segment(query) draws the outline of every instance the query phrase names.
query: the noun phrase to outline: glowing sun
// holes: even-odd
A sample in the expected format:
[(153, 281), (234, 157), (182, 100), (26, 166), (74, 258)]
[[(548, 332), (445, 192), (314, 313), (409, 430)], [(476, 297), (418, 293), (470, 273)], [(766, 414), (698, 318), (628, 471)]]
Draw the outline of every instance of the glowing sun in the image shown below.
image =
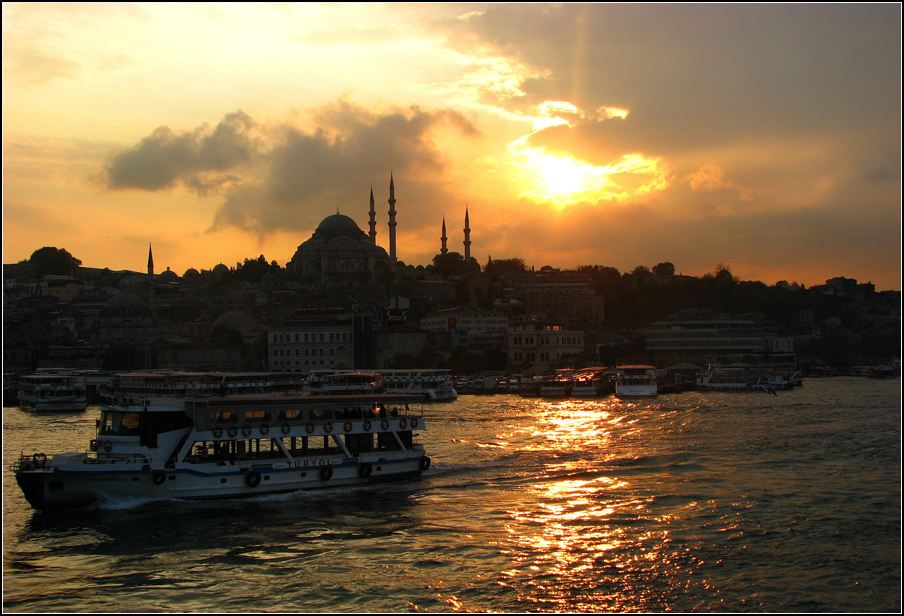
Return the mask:
[(548, 191), (554, 194), (561, 195), (570, 194), (581, 191), (584, 187), (585, 181), (585, 172), (581, 165), (572, 159), (546, 155), (539, 161), (540, 175)]

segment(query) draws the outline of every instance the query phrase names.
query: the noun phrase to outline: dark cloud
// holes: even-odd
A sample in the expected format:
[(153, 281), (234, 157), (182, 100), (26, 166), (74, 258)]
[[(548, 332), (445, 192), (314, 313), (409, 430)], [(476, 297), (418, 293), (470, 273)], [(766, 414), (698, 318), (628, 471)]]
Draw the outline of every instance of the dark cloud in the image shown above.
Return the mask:
[[(900, 5), (758, 5), (494, 4), (467, 19), (445, 20), (436, 25), (448, 33), (448, 44), (464, 52), (503, 55), (533, 67), (544, 75), (524, 82), (521, 89), (534, 104), (547, 100), (566, 100), (585, 110), (612, 105), (632, 111), (619, 136), (630, 140), (634, 148), (666, 153), (736, 141), (743, 138), (799, 135), (832, 130), (898, 125), (900, 107), (889, 103), (900, 100)], [(516, 98), (506, 103), (511, 111), (521, 110), (525, 101)]]
[(201, 192), (208, 192), (229, 179), (207, 174), (215, 172), (224, 172), (251, 161), (260, 149), (260, 139), (253, 134), (255, 123), (249, 116), (240, 111), (227, 115), (212, 132), (206, 124), (190, 132), (177, 133), (165, 126), (160, 127), (133, 148), (116, 154), (106, 168), (106, 181), (109, 189), (139, 189), (152, 191), (171, 188), (180, 183)]
[[(447, 110), (429, 111), (416, 107), (374, 113), (342, 100), (312, 111), (311, 116), (317, 128), (310, 133), (288, 124), (268, 126), (266, 131), (242, 111), (229, 115), (212, 131), (205, 125), (195, 130), (177, 133), (167, 127), (158, 128), (135, 147), (116, 155), (106, 169), (106, 185), (112, 189), (162, 190), (180, 185), (204, 195), (219, 190), (225, 198), (213, 221), (212, 229), (233, 226), (264, 236), (276, 230), (306, 230), (329, 213), (359, 209), (366, 217), (370, 187), (376, 185), (375, 200), (378, 208), (385, 208), (390, 173), (406, 177), (405, 195), (411, 202), (434, 203), (452, 200), (439, 181), (447, 162), (432, 140), (437, 130), (450, 130), (459, 135), (474, 137), (479, 134), (475, 126), (458, 112)], [(409, 220), (428, 223), (422, 207), (408, 210)]]

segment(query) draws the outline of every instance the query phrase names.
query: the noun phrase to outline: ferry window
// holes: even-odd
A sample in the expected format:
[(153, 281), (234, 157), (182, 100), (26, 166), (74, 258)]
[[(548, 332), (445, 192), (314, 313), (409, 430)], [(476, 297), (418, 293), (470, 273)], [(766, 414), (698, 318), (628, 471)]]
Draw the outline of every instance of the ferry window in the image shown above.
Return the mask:
[(267, 417), (267, 412), (262, 410), (257, 411), (245, 411), (244, 416), (246, 421), (264, 421)]
[(105, 435), (122, 436), (138, 436), (140, 433), (140, 413), (128, 413), (109, 411), (104, 413), (101, 434)]

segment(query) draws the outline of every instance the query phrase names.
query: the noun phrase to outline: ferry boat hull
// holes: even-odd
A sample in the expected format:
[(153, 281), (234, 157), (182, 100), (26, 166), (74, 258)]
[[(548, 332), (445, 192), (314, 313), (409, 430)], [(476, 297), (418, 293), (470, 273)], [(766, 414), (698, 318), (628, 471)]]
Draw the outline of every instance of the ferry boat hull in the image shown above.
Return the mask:
[(325, 488), (407, 480), (419, 477), (430, 466), (430, 459), (421, 452), (403, 459), (378, 461), (348, 460), (333, 456), (311, 461), (309, 466), (276, 468), (272, 465), (243, 465), (232, 463), (207, 469), (169, 469), (153, 471), (139, 467), (131, 469), (121, 468), (114, 471), (92, 469), (87, 458), (70, 458), (65, 465), (47, 467), (23, 465), (16, 478), (25, 498), (35, 509), (44, 510), (62, 509), (88, 505), (108, 500), (130, 498), (154, 500), (165, 499), (193, 500), (233, 499)]
[(36, 509), (58, 509), (123, 498), (200, 500), (236, 498), (418, 478), (432, 463), (413, 432), (425, 428), (422, 416), (409, 411), (409, 403), (419, 403), (419, 396), (365, 395), (335, 396), (201, 398), (159, 401), (156, 407), (113, 405), (103, 408), (97, 437), (90, 442), (90, 452), (23, 455), (11, 468), (27, 501)]

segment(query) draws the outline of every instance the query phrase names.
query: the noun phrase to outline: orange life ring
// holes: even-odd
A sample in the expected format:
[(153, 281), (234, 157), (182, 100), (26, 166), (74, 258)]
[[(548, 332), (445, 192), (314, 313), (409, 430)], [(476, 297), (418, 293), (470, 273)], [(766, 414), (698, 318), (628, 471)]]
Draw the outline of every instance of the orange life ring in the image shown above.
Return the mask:
[(387, 430), (389, 426), (389, 424), (388, 420), (384, 419), (381, 423), (381, 426), (383, 430)]
[(413, 429), (417, 428), (418, 424), (418, 419), (416, 418), (412, 418), (411, 423), (411, 425)]
[(365, 432), (369, 432), (371, 428), (371, 423), (369, 420), (365, 420), (362, 426)]
[(405, 418), (401, 418), (399, 423), (400, 429), (404, 430), (405, 429), (407, 428), (407, 421)]
[(315, 428), (314, 427), (312, 424), (308, 423), (305, 427), (306, 431), (308, 434), (312, 434), (313, 433)]
[(328, 422), (324, 424), (324, 431), (328, 434), (332, 432), (332, 422)]
[(111, 452), (113, 447), (113, 445), (112, 441), (108, 440), (104, 442), (104, 450), (107, 452)]
[(346, 433), (351, 432), (353, 426), (351, 421), (346, 421), (344, 425), (344, 429)]

